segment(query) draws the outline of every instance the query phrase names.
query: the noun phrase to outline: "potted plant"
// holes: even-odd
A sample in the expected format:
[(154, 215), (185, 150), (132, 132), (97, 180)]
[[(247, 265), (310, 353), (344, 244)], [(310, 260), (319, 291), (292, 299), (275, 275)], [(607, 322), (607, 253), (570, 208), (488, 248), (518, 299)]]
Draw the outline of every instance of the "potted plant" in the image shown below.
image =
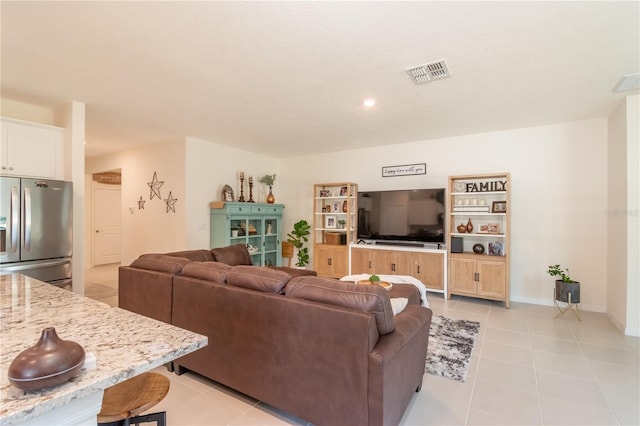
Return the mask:
[(555, 265), (549, 265), (547, 273), (550, 275), (557, 278), (555, 282), (555, 299), (562, 302), (574, 304), (576, 303), (580, 303), (580, 282), (573, 280), (570, 276), (569, 268), (562, 268), (557, 264)]
[(267, 195), (266, 202), (269, 203), (273, 203), (275, 202), (275, 198), (273, 194), (272, 193), (272, 187), (275, 181), (276, 175), (277, 174), (266, 174), (259, 179), (259, 182), (269, 187), (269, 194)]
[(344, 228), (346, 224), (346, 220), (342, 219), (339, 219), (337, 222), (339, 226), (340, 229), (344, 229)]
[(304, 268), (309, 262), (308, 248), (304, 247), (304, 243), (308, 242), (308, 237), (310, 234), (310, 226), (306, 220), (300, 220), (294, 224), (293, 230), (287, 234), (288, 239), (287, 241), (293, 245), (297, 250), (297, 255), (298, 261), (295, 265)]

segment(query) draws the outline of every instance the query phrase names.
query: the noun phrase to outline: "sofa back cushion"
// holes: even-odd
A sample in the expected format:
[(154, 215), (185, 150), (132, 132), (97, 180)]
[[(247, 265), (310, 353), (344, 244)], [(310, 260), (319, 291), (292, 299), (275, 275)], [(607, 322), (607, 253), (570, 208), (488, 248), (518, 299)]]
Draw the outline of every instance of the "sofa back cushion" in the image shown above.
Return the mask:
[(133, 261), (130, 266), (136, 268), (168, 273), (175, 274), (179, 274), (184, 266), (190, 262), (190, 260), (182, 257), (174, 257), (161, 254), (146, 254)]
[(186, 258), (192, 261), (204, 262), (207, 261), (213, 261), (214, 259), (212, 254), (210, 250), (204, 249), (198, 249), (194, 250), (189, 250), (174, 252), (164, 253), (169, 256), (180, 257)]
[(282, 294), (284, 286), (290, 281), (291, 276), (284, 272), (264, 267), (241, 265), (233, 267), (227, 274), (227, 283), (234, 286), (260, 291), (272, 293)]
[(238, 265), (252, 265), (251, 257), (245, 244), (237, 244), (229, 246), (211, 249), (211, 252), (213, 256), (213, 260), (233, 266)]
[(379, 334), (383, 335), (392, 332), (395, 328), (394, 315), (387, 290), (379, 286), (373, 285), (363, 285), (340, 281), (334, 279), (309, 276), (301, 276), (291, 280), (285, 288), (286, 297), (293, 297), (352, 309), (373, 314), (375, 318)]
[(221, 283), (225, 283), (228, 272), (233, 269), (233, 267), (223, 263), (211, 261), (205, 262), (192, 262), (184, 266), (182, 270), (182, 275), (199, 279)]

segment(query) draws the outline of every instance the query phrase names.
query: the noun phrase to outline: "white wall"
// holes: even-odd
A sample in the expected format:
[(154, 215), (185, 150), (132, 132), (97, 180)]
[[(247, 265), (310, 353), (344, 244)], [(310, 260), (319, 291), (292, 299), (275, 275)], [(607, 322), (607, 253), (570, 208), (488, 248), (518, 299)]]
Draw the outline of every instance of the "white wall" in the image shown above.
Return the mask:
[[(285, 216), (285, 230), (291, 228), (298, 219), (312, 220), (312, 187), (313, 183), (351, 181), (359, 184), (360, 190), (436, 187), (445, 187), (448, 175), (480, 173), (510, 172), (512, 180), (511, 211), (511, 300), (551, 305), (554, 280), (546, 274), (548, 265), (557, 263), (569, 268), (573, 277), (583, 283), (581, 299), (583, 309), (604, 312), (607, 298), (606, 232), (607, 226), (607, 120), (601, 119), (584, 121), (456, 137), (283, 160), (281, 171)], [(381, 178), (381, 166), (427, 162), (427, 175)]]
[[(278, 159), (192, 138), (147, 146), (114, 154), (87, 159), (87, 174), (121, 168), (123, 201), (122, 224), (122, 264), (128, 265), (141, 254), (152, 252), (165, 252), (189, 249), (209, 248), (209, 203), (221, 199), (222, 188), (226, 183), (233, 188), (236, 198), (240, 195), (238, 171), (244, 170), (247, 178), (253, 175), (255, 183), (263, 174), (277, 174), (274, 192), (278, 203)], [(158, 179), (166, 181), (160, 191), (164, 200), (172, 190), (172, 197), (178, 199), (175, 205), (176, 213), (166, 213), (165, 204), (156, 198), (150, 202), (148, 184), (156, 170)], [(264, 201), (263, 185), (256, 183), (254, 187), (254, 201)], [(137, 201), (141, 195), (145, 201), (144, 210), (139, 210)], [(245, 199), (249, 197), (248, 185), (245, 180)], [(131, 206), (134, 211), (133, 215), (128, 211)]]
[[(127, 265), (143, 253), (181, 250), (186, 248), (186, 210), (185, 199), (186, 195), (185, 184), (185, 140), (177, 140), (142, 147), (110, 155), (87, 159), (86, 170), (89, 174), (106, 170), (121, 169), (122, 177), (122, 250), (121, 263)], [(149, 184), (152, 180), (155, 171), (159, 181), (165, 181), (160, 188), (161, 199), (151, 198)], [(174, 211), (167, 212), (165, 200), (169, 195), (169, 191), (176, 201)], [(144, 202), (144, 208), (140, 210), (138, 202), (141, 196)]]
[(278, 192), (280, 182), (279, 167), (279, 160), (269, 156), (261, 155), (193, 138), (186, 138), (186, 201), (186, 249), (200, 249), (209, 247), (210, 242), (209, 213), (209, 204), (213, 201), (221, 200), (222, 189), (226, 184), (232, 187), (236, 201), (240, 195), (239, 171), (245, 171), (244, 193), (245, 199), (249, 199), (248, 177), (252, 176), (254, 180), (253, 199), (257, 202), (265, 202), (267, 192), (264, 185), (258, 183), (258, 179), (265, 174), (277, 174), (273, 190), (276, 197), (276, 203), (280, 202)]
[(640, 207), (640, 95), (627, 97), (609, 119), (608, 150), (609, 171), (608, 176), (608, 269), (607, 314), (616, 326), (626, 334), (640, 336), (640, 263)]
[(607, 310), (609, 317), (618, 328), (623, 329), (626, 322), (627, 310), (627, 246), (628, 233), (627, 214), (627, 129), (627, 114), (626, 103), (623, 102), (617, 110), (609, 117), (608, 136), (608, 249), (608, 268)]
[(628, 233), (629, 237), (627, 241), (627, 315), (624, 333), (640, 337), (640, 217), (640, 95), (626, 97), (627, 115), (627, 171), (628, 193)]
[(8, 117), (36, 123), (58, 126), (63, 126), (63, 124), (58, 122), (56, 119), (54, 110), (51, 108), (40, 106), (5, 98), (2, 98), (0, 102), (1, 108), (1, 115), (4, 117)]

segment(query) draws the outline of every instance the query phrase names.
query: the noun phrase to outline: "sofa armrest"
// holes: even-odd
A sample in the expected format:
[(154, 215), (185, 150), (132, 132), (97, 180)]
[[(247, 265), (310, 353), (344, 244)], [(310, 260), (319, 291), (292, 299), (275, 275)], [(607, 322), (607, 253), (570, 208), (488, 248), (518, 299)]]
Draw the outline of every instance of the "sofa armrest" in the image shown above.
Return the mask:
[(141, 269), (122, 265), (119, 269), (118, 294), (118, 307), (170, 324), (172, 321), (172, 302), (173, 280), (174, 274), (160, 271)]
[[(391, 333), (381, 336), (377, 344), (371, 353), (369, 359), (369, 414), (370, 424), (398, 424), (404, 412), (400, 407), (406, 407), (413, 395), (421, 386), (424, 373), (432, 311), (424, 306), (410, 305), (395, 318), (395, 330)], [(399, 405), (398, 400), (403, 401)]]

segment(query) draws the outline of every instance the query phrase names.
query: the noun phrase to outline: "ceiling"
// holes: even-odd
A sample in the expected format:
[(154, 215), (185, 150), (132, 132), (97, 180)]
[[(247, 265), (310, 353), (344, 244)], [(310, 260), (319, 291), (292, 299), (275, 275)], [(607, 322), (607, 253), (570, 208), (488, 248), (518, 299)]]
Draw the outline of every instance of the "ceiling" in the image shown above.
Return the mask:
[[(280, 157), (314, 154), (608, 116), (628, 93), (611, 92), (623, 75), (640, 72), (640, 33), (639, 2), (164, 2), (1, 2), (1, 97), (54, 108), (74, 100), (86, 103), (86, 153), (90, 156), (187, 136)], [(452, 77), (415, 86), (405, 69), (437, 60), (445, 60)], [(370, 96), (378, 100), (376, 106), (366, 109), (361, 102)]]

